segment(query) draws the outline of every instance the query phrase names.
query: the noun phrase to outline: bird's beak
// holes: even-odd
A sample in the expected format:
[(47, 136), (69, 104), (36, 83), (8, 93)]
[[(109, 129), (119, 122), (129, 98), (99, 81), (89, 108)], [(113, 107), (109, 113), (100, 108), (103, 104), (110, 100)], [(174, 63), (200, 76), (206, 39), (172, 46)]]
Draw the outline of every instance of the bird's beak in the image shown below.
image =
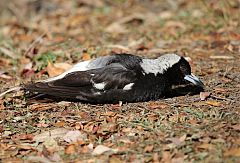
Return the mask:
[(190, 75), (185, 75), (184, 79), (192, 83), (197, 86), (204, 88), (204, 85), (202, 81), (194, 75), (192, 74)]

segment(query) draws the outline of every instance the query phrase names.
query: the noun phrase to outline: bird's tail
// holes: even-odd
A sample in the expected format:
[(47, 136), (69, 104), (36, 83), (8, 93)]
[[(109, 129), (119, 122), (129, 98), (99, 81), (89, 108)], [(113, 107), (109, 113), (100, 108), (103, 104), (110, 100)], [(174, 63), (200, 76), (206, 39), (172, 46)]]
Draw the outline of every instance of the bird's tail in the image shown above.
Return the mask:
[(37, 82), (39, 83), (35, 83), (24, 85), (23, 88), (26, 91), (39, 93), (37, 94), (43, 94), (52, 96), (57, 97), (69, 99), (77, 99), (82, 101), (86, 101), (87, 100), (87, 96), (89, 96), (89, 89), (85, 87), (73, 87), (59, 86), (55, 86), (50, 83), (44, 82)]

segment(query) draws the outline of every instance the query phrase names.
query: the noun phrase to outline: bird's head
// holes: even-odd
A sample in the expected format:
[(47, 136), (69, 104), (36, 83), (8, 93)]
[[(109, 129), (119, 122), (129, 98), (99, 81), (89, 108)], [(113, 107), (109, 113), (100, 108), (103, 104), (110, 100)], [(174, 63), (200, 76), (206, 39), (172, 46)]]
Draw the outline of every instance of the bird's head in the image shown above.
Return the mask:
[[(186, 82), (190, 83), (189, 82), (199, 87), (204, 88), (204, 85), (202, 81), (197, 77), (191, 73), (191, 67), (188, 61), (183, 57), (178, 56), (179, 57), (179, 60), (174, 64), (167, 70), (167, 73), (169, 77), (169, 81), (171, 81), (173, 85), (174, 84), (185, 84)], [(168, 57), (176, 57), (177, 55), (175, 54), (171, 54), (173, 55)]]

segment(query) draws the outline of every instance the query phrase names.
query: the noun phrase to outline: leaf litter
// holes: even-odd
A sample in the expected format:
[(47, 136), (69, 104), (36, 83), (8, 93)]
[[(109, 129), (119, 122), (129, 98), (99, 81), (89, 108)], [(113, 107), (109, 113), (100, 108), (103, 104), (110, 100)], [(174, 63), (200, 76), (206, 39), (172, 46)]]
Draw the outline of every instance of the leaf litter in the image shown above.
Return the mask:
[[(97, 162), (216, 162), (238, 162), (240, 143), (239, 136), (239, 99), (240, 95), (239, 78), (239, 58), (238, 54), (240, 49), (239, 12), (239, 2), (235, 0), (218, 2), (211, 0), (207, 3), (203, 1), (162, 1), (140, 2), (135, 0), (110, 2), (104, 1), (65, 1), (57, 0), (52, 2), (24, 0), (20, 2), (16, 0), (10, 2), (3, 0), (0, 4), (1, 13), (0, 54), (0, 74), (1, 92), (8, 91), (1, 94), (0, 105), (0, 158), (6, 162), (18, 162), (22, 161), (39, 162), (64, 162), (68, 161)], [(87, 60), (112, 53), (123, 53), (121, 52), (132, 53), (142, 56), (152, 58), (167, 52), (176, 52), (187, 58), (193, 68), (193, 72), (203, 80), (206, 86), (206, 90), (198, 95), (189, 95), (163, 99), (149, 102), (111, 105), (112, 104), (94, 105), (78, 103), (50, 101), (46, 99), (40, 100), (28, 100), (23, 93), (18, 91), (18, 84), (45, 79), (49, 77), (58, 75), (80, 60)]]

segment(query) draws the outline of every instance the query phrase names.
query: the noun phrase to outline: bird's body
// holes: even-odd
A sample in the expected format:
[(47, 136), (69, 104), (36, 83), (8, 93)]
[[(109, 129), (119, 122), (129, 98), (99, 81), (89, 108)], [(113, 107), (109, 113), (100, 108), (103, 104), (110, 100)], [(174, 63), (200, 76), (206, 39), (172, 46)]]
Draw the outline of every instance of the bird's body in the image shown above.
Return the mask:
[(144, 59), (140, 57), (129, 54), (120, 54), (116, 55), (104, 56), (93, 60), (81, 62), (77, 64), (71, 69), (56, 77), (50, 78), (44, 81), (23, 86), (25, 90), (67, 99), (93, 103), (115, 103), (120, 101), (129, 102), (133, 102), (155, 100), (163, 97), (172, 85), (180, 84), (187, 80), (197, 85), (202, 84), (201, 81), (193, 76), (192, 81), (185, 78), (191, 76), (191, 69), (189, 63), (184, 58), (174, 54), (167, 54), (155, 59)]

